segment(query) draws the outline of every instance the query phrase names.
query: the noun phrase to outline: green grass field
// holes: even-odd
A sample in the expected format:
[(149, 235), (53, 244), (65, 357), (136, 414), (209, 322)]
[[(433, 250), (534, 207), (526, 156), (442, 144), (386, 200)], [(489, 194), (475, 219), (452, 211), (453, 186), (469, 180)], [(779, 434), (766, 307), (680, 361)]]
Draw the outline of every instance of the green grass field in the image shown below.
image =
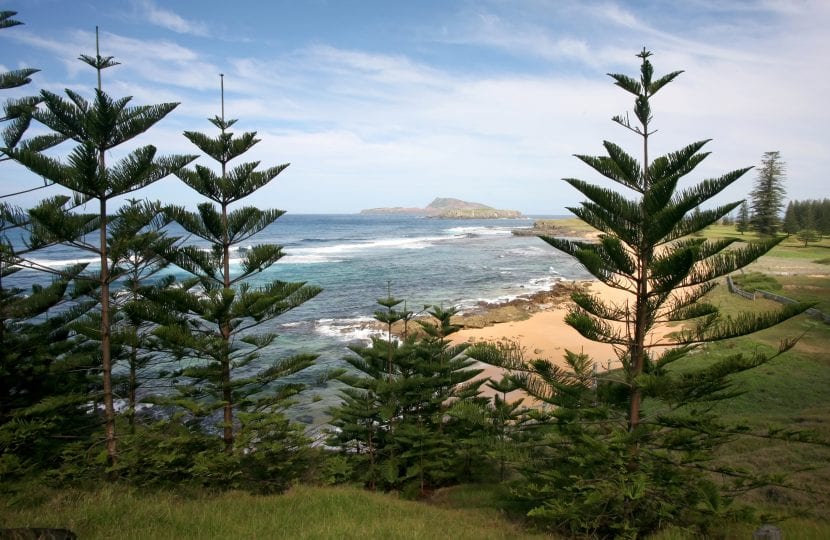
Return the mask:
[(117, 485), (88, 490), (42, 491), (17, 497), (0, 505), (0, 527), (46, 527), (69, 528), (85, 540), (116, 538), (124, 540), (285, 538), (290, 539), (428, 539), (432, 538), (483, 539), (529, 539), (547, 537), (523, 531), (518, 525), (507, 520), (498, 509), (488, 506), (450, 503), (446, 496), (442, 505), (401, 500), (397, 496), (372, 493), (361, 489), (344, 487), (326, 488), (299, 486), (282, 495), (256, 496), (241, 492), (229, 492), (218, 494), (186, 494), (173, 491), (142, 491)]
[[(743, 423), (754, 428), (781, 427), (811, 432), (830, 442), (830, 325), (808, 315), (802, 315), (775, 327), (749, 336), (710, 346), (696, 354), (695, 362), (710, 362), (719, 357), (739, 352), (750, 354), (761, 351), (773, 352), (784, 339), (798, 337), (799, 341), (793, 349), (762, 367), (734, 376), (734, 382), (745, 394), (718, 406), (724, 420)], [(783, 524), (786, 538), (830, 538), (830, 447), (792, 442), (778, 442), (756, 438), (741, 438), (723, 448), (719, 457), (723, 463), (738, 466), (748, 466), (771, 473), (786, 473), (786, 483), (796, 488), (771, 486), (745, 494), (743, 499), (764, 510), (803, 517)], [(830, 315), (830, 238), (807, 247), (791, 236), (766, 255), (732, 277), (746, 290), (762, 289), (803, 302), (816, 302), (819, 309)], [(751, 301), (729, 293), (724, 283), (712, 293), (712, 299), (726, 315), (747, 311), (778, 309), (780, 304), (761, 298)], [(739, 236), (732, 227), (717, 226), (706, 231), (708, 237)], [(744, 239), (755, 239), (754, 235), (746, 233)]]

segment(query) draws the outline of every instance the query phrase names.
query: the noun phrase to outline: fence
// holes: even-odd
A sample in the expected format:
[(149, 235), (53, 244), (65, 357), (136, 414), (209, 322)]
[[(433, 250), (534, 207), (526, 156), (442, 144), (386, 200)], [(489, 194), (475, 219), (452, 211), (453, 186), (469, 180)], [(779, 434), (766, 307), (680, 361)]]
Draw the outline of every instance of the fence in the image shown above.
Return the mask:
[[(751, 300), (755, 300), (758, 295), (768, 299), (784, 304), (788, 304), (797, 303), (798, 301), (790, 298), (775, 294), (769, 291), (757, 290), (753, 293), (743, 290), (733, 282), (731, 276), (726, 276), (727, 285), (730, 292)], [(804, 312), (811, 316), (821, 319), (825, 323), (830, 324), (830, 315), (826, 314), (815, 308), (810, 308)]]

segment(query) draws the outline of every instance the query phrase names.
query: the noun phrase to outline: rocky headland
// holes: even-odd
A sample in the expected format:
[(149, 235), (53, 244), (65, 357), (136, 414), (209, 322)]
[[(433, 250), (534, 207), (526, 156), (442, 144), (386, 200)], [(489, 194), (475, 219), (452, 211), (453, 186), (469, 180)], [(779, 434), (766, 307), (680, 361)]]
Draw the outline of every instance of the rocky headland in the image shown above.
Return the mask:
[(397, 207), (375, 208), (363, 210), (359, 214), (368, 215), (410, 215), (444, 219), (490, 219), (519, 218), (523, 217), (520, 211), (512, 210), (501, 210), (482, 204), (451, 198), (435, 198), (426, 208)]
[(572, 218), (566, 219), (550, 219), (536, 220), (531, 228), (512, 229), (512, 233), (517, 236), (545, 236), (565, 238), (570, 238), (591, 241), (595, 240), (599, 237), (599, 232), (578, 219)]

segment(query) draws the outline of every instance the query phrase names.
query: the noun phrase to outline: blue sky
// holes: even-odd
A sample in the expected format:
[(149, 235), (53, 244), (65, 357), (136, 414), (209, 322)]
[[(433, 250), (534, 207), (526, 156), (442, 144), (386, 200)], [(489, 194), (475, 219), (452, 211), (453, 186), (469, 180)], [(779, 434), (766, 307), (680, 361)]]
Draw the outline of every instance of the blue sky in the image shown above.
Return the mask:
[[(291, 166), (246, 203), (298, 213), (347, 213), (378, 206), (425, 206), (436, 196), (455, 197), (533, 214), (560, 214), (582, 198), (560, 178), (576, 177), (607, 185), (572, 154), (601, 154), (603, 140), (612, 140), (635, 154), (640, 141), (609, 119), (632, 108), (629, 96), (614, 86), (606, 72), (638, 73), (637, 52), (647, 46), (658, 74), (680, 69), (686, 72), (654, 98), (653, 155), (668, 152), (696, 140), (712, 138), (707, 148), (712, 153), (694, 174), (694, 181), (758, 163), (764, 151), (779, 150), (788, 167), (785, 187), (790, 199), (827, 198), (830, 166), (830, 116), (826, 102), (830, 85), (830, 2), (769, 0), (601, 1), (536, 0), (356, 1), (72, 0), (0, 1), (0, 9), (17, 11), (25, 25), (0, 31), (0, 68), (40, 67), (27, 91), (71, 89), (87, 93), (95, 83), (95, 72), (77, 60), (78, 54), (94, 54), (94, 28), (100, 26), (102, 55), (113, 55), (122, 64), (104, 72), (104, 89), (113, 96), (134, 96), (136, 105), (175, 101), (182, 105), (133, 144), (156, 144), (162, 153), (195, 153), (181, 134), (184, 129), (215, 133), (206, 118), (219, 114), (219, 73), (225, 73), (226, 117), (239, 119), (235, 129), (258, 132), (262, 141), (246, 157), (270, 166), (290, 161)], [(175, 179), (167, 179), (141, 192), (143, 196), (193, 205), (203, 200)], [(0, 169), (0, 189), (5, 193), (39, 182), (12, 164)], [(752, 171), (720, 197), (718, 203), (747, 197), (756, 176)]]

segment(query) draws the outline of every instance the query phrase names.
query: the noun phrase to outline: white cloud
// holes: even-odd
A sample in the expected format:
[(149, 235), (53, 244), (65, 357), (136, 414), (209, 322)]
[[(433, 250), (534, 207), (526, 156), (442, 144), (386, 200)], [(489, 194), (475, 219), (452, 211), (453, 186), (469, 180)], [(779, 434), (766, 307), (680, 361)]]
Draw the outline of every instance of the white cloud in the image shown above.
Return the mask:
[(618, 5), (616, 2), (604, 2), (599, 4), (587, 6), (587, 10), (595, 17), (607, 20), (615, 24), (631, 30), (643, 30), (645, 27), (634, 14)]
[(134, 4), (136, 8), (147, 21), (153, 24), (180, 34), (189, 34), (199, 36), (205, 36), (209, 35), (208, 28), (205, 23), (198, 21), (190, 21), (171, 11), (159, 7), (151, 0), (135, 0)]

